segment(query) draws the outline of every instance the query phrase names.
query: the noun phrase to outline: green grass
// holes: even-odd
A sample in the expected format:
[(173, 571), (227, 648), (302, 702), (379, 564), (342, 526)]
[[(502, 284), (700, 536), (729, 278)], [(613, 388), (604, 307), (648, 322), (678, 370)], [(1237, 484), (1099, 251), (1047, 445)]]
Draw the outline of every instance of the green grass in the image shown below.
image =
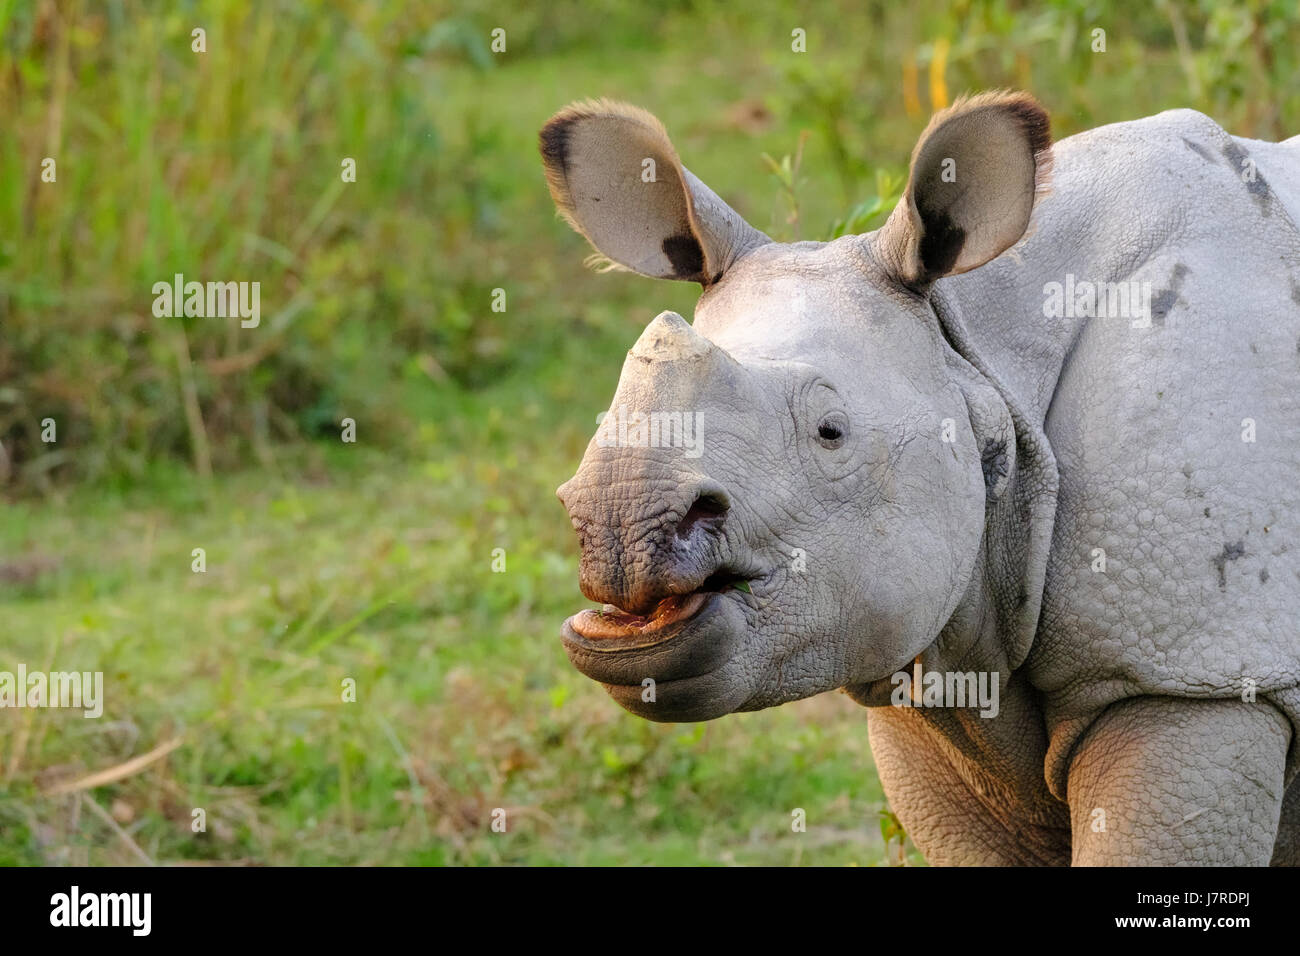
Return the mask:
[[(760, 228), (781, 239), (826, 237), (856, 208), (855, 229), (870, 229), (888, 207), (931, 106), (930, 67), (941, 58), (942, 101), (968, 89), (1023, 86), (1052, 110), (1056, 136), (1170, 107), (1195, 106), (1240, 134), (1272, 138), (1300, 133), (1300, 38), (1286, 0), (1158, 5), (1135, 20), (1119, 0), (1064, 0), (1031, 7), (1006, 0), (727, 5), (711, 1), (611, 5), (597, 18), (574, 0), (506, 11), (486, 0), (328, 4), (212, 2), (33, 5), (0, 6), (0, 426), (0, 669), (103, 670), (108, 703), (98, 722), (58, 711), (0, 710), (0, 863), (192, 861), (271, 863), (889, 863), (877, 816), (886, 807), (867, 744), (865, 712), (837, 694), (698, 726), (657, 726), (626, 715), (565, 661), (558, 624), (577, 607), (575, 540), (552, 490), (575, 469), (637, 331), (663, 308), (691, 315), (696, 288), (581, 269), (586, 246), (554, 217), (536, 152), (536, 130), (564, 102), (591, 96), (626, 98), (661, 115), (687, 165)], [(153, 318), (151, 284), (179, 270), (191, 278), (262, 281), (263, 325)], [(76, 797), (47, 791), (179, 739), (178, 748), (140, 771)], [(58, 157), (58, 184), (38, 181), (44, 156)], [(208, 29), (208, 54), (189, 51), (192, 26)], [(357, 158), (358, 183), (339, 182), (341, 157)], [(507, 53), (489, 52), (489, 30), (507, 29)], [(357, 420), (357, 444), (338, 440), (341, 418)], [(56, 445), (38, 439), (45, 416), (59, 422)], [(1108, 52), (1091, 53), (1090, 30), (1107, 29)], [(807, 30), (808, 54), (790, 51), (792, 28)], [(506, 808), (508, 832), (491, 831), (493, 809)], [(807, 833), (791, 832), (793, 809), (807, 811)], [(490, 311), (493, 289), (507, 290), (506, 312)], [(193, 809), (207, 811), (207, 832), (191, 832)], [(191, 572), (192, 550), (202, 547), (208, 570)], [(491, 572), (495, 548), (506, 550), (506, 572)], [(341, 701), (347, 678), (356, 681), (356, 703)]]
[[(460, 450), (402, 468), (362, 445), (314, 451), (288, 477), (254, 473), (217, 481), (206, 495), (194, 482), (166, 480), (123, 496), (79, 496), (65, 507), (15, 505), (0, 537), (0, 554), (21, 554), (40, 573), (7, 591), (2, 669), (54, 667), (105, 672), (107, 709), (98, 722), (64, 711), (0, 710), (6, 748), (0, 798), (0, 862), (130, 863), (138, 857), (127, 838), (154, 861), (229, 860), (284, 863), (880, 863), (886, 858), (874, 818), (885, 805), (866, 744), (865, 712), (838, 695), (700, 726), (653, 725), (625, 714), (566, 663), (557, 624), (580, 603), (571, 533), (552, 491), (579, 455), (585, 437), (577, 427), (543, 428), (544, 393), (529, 405), (513, 387), (481, 396), (482, 438), (497, 454)], [(185, 742), (165, 760), (87, 796), (126, 820), (124, 838), (72, 797), (42, 795), (54, 783), (117, 764), (178, 735)], [(795, 807), (807, 811), (808, 833), (790, 831)], [(208, 812), (207, 833), (189, 829), (196, 806)], [(491, 832), (491, 812), (506, 808), (507, 833)], [(191, 571), (191, 551), (206, 549), (207, 573)], [(342, 680), (356, 679), (357, 702), (341, 702)], [(490, 572), (494, 548), (506, 549), (506, 572)]]

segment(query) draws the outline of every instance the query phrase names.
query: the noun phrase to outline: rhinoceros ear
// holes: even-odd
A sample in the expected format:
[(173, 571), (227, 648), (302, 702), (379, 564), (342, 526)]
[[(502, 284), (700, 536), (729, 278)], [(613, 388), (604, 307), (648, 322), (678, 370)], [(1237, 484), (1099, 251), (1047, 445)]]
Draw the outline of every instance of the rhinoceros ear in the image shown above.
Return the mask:
[(1023, 238), (1038, 198), (1046, 192), (1051, 160), (1050, 122), (1044, 109), (1026, 93), (993, 92), (958, 100), (954, 105), (936, 114), (914, 148), (908, 186), (902, 199), (875, 238), (875, 247), (885, 264), (905, 286), (922, 291), (940, 277), (969, 271), (992, 259)]
[(619, 266), (652, 277), (696, 281), (706, 286), (716, 282), (737, 258), (753, 247), (769, 241), (683, 167), (660, 121), (650, 113), (625, 104), (602, 100), (571, 104), (551, 118), (540, 131), (539, 143), (550, 190), (556, 206), (573, 228), (587, 238), (601, 256)]

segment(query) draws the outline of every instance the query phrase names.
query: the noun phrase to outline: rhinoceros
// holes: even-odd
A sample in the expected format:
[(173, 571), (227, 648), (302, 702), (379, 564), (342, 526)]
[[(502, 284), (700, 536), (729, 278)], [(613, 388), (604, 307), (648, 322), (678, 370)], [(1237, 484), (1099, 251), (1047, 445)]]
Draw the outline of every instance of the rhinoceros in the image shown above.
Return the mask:
[(555, 205), (608, 266), (702, 286), (692, 324), (673, 312), (658, 313), (628, 352), (614, 399), (575, 475), (556, 491), (580, 539), (580, 591), (598, 605), (566, 620), (561, 641), (572, 663), (630, 712), (655, 721), (700, 721), (838, 690), (865, 706), (871, 750), (889, 803), (927, 861), (935, 865), (1294, 864), (1300, 861), (1300, 760), (1295, 742), (1300, 703), (1300, 136), (1277, 144), (1232, 136), (1204, 114), (1185, 109), (1093, 129), (1052, 144), (1048, 115), (1030, 94), (994, 91), (963, 99), (934, 116), (915, 146), (905, 193), (881, 229), (828, 242), (772, 242), (683, 166), (659, 119), (610, 100), (571, 104), (544, 124), (539, 145)]

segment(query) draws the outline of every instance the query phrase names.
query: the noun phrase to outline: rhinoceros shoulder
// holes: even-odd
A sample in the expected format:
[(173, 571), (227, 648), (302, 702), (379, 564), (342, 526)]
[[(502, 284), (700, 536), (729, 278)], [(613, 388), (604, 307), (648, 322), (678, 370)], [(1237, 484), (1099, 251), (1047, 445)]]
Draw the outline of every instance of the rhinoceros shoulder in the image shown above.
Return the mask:
[(1065, 346), (1061, 370), (1045, 391), (1044, 427), (1060, 474), (1059, 498), (1039, 632), (1027, 665), (1044, 696), (1050, 726), (1049, 783), (1061, 792), (1072, 742), (1108, 704), (1137, 695), (1271, 700), (1300, 728), (1300, 642), (1293, 624), (1300, 612), (1300, 229), (1300, 149), (1296, 142), (1267, 143), (1234, 137), (1199, 112), (1179, 110), (1082, 134), (1060, 143), (1058, 206), (1024, 252), (1025, 284), (1124, 284), (1146, 308), (1130, 314), (1097, 313), (1036, 320), (1057, 328), (1031, 341)]

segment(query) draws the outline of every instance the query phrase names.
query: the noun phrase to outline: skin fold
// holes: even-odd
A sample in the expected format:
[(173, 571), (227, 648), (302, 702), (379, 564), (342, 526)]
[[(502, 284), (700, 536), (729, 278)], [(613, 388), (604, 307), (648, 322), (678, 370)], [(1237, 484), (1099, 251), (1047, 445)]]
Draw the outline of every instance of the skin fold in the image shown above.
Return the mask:
[[(563, 642), (572, 662), (632, 713), (662, 722), (710, 719), (840, 689), (866, 707), (872, 749), (890, 805), (931, 864), (1293, 864), (1300, 855), (1296, 728), (1300, 699), (1300, 138), (1274, 145), (1231, 137), (1205, 116), (1185, 109), (1083, 133), (1051, 146), (1045, 111), (1024, 93), (967, 98), (936, 116), (916, 144), (907, 192), (881, 230), (824, 243), (773, 244), (682, 166), (663, 127), (650, 113), (607, 101), (571, 105), (543, 127), (539, 145), (558, 210), (615, 267), (702, 285), (693, 325), (672, 312), (656, 316), (629, 352), (609, 413), (574, 477), (558, 490), (580, 540), (582, 593), (605, 608), (566, 621)], [(984, 675), (996, 692), (996, 707), (942, 696), (943, 675)], [(898, 674), (940, 674), (938, 698), (902, 693)]]

